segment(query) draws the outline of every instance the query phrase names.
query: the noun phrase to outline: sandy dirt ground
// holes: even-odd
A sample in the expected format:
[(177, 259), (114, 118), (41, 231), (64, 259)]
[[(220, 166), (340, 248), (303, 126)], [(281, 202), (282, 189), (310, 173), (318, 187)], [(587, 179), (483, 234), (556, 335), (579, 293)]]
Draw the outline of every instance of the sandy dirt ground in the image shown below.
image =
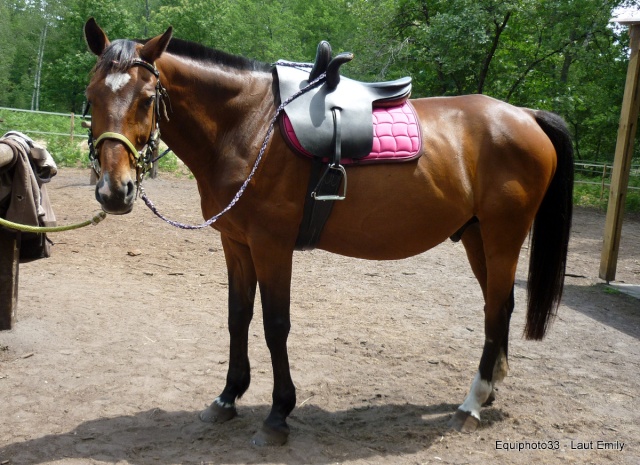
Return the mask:
[[(468, 265), (462, 245), (447, 242), (420, 256), (393, 262), (369, 262), (316, 251), (295, 254), (289, 351), (298, 402), (290, 418), (291, 436), (286, 446), (257, 448), (249, 441), (270, 410), (272, 374), (258, 310), (251, 327), (252, 386), (239, 403), (239, 417), (222, 425), (201, 424), (196, 415), (222, 391), (228, 363), (228, 335), (226, 327), (227, 284), (223, 254), (216, 231), (183, 231), (164, 224), (139, 201), (130, 216), (110, 217), (98, 226), (52, 235), (55, 244), (51, 258), (21, 265), (17, 326), (0, 334), (0, 464), (266, 464), (458, 464), (513, 463), (640, 464), (640, 301), (609, 288), (597, 277), (604, 220), (602, 212), (578, 209), (575, 214), (564, 299), (547, 339), (532, 343), (521, 338), (524, 319), (525, 286), (528, 249), (522, 248), (516, 291), (516, 307), (511, 326), (510, 371), (493, 406), (484, 409), (480, 429), (471, 435), (448, 431), (447, 421), (465, 396), (478, 365), (484, 339), (481, 293)], [(63, 169), (48, 188), (60, 225), (84, 220), (97, 208), (87, 170)], [(193, 223), (201, 222), (196, 182), (185, 176), (164, 175), (145, 184), (150, 198), (172, 219)], [(629, 218), (625, 223), (617, 277), (620, 282), (640, 284), (640, 219)]]

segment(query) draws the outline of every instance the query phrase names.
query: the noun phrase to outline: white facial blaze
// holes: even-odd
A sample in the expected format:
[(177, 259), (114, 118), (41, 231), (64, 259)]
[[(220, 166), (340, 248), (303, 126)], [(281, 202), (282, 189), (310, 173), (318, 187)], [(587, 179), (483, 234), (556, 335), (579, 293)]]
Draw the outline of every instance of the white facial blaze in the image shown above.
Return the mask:
[(112, 73), (107, 76), (105, 80), (105, 84), (115, 93), (127, 84), (132, 77), (127, 73)]

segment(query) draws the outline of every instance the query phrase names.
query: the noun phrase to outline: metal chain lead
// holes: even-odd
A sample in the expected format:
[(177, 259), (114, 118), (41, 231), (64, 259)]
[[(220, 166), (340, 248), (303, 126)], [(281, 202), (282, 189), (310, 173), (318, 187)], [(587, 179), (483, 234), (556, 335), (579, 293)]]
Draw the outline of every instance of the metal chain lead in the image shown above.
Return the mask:
[[(277, 109), (271, 121), (259, 153), (249, 175), (231, 201), (223, 210), (203, 223), (198, 225), (190, 225), (171, 220), (160, 213), (157, 208), (147, 196), (140, 184), (140, 197), (154, 214), (169, 224), (178, 228), (188, 230), (202, 229), (210, 226), (214, 223), (234, 206), (238, 202), (254, 176), (262, 159), (279, 115), (289, 103), (314, 87), (326, 77), (326, 72), (324, 72), (306, 86), (281, 103)], [(277, 62), (276, 65), (296, 67), (310, 67), (309, 65), (303, 64), (284, 62)]]

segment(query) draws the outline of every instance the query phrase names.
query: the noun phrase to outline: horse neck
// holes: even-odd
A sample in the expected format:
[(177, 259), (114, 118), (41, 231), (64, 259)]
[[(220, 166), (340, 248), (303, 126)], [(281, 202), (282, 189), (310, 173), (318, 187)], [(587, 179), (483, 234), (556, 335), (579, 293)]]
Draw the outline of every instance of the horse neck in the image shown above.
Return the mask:
[(162, 138), (178, 157), (182, 159), (195, 175), (205, 167), (210, 171), (220, 172), (218, 165), (229, 160), (250, 164), (257, 154), (255, 139), (256, 135), (264, 134), (269, 121), (274, 111), (273, 78), (269, 72), (239, 70), (213, 64), (193, 62), (177, 57), (163, 55), (156, 63), (161, 74), (161, 78), (169, 96), (168, 111), (169, 121), (161, 122)]

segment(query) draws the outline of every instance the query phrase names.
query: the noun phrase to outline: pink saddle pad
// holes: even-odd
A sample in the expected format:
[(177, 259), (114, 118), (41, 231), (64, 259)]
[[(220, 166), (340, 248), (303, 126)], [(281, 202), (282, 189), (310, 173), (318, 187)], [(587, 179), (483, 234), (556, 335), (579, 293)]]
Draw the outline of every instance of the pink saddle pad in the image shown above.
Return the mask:
[[(365, 164), (387, 162), (401, 162), (415, 159), (420, 155), (421, 143), (421, 133), (415, 111), (408, 101), (399, 106), (374, 108), (372, 113), (373, 125), (373, 144), (371, 153), (365, 157), (358, 159), (350, 159), (347, 154), (343, 154), (342, 163), (346, 165), (351, 164)], [(290, 144), (298, 153), (307, 157), (313, 156), (302, 147), (297, 138), (288, 116), (283, 112), (282, 122), (284, 129), (283, 133)], [(343, 134), (343, 138), (349, 136)]]

